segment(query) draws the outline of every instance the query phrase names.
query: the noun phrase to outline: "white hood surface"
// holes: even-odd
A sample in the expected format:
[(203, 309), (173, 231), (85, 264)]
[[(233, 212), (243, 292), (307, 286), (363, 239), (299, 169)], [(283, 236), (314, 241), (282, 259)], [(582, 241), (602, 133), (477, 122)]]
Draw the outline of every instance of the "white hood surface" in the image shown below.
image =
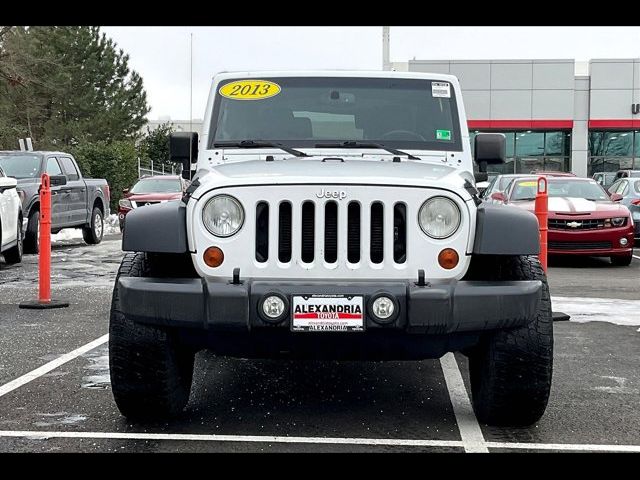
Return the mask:
[(464, 171), (444, 164), (440, 165), (419, 161), (402, 159), (399, 163), (388, 160), (360, 159), (345, 157), (341, 159), (324, 156), (315, 157), (291, 158), (271, 161), (259, 160), (236, 162), (218, 165), (212, 171), (198, 171), (201, 185), (194, 194), (194, 198), (198, 198), (206, 191), (219, 186), (301, 184), (317, 185), (330, 184), (342, 184), (346, 185), (363, 184), (403, 186), (419, 186), (451, 189), (464, 192), (465, 179), (459, 175)]

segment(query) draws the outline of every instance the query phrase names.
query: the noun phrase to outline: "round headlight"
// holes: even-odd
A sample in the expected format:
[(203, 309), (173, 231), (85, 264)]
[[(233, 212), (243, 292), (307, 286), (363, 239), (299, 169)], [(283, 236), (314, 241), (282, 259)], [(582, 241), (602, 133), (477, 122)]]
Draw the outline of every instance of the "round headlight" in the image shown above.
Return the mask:
[(217, 195), (208, 200), (203, 209), (202, 214), (203, 223), (208, 231), (214, 235), (220, 237), (228, 237), (237, 233), (242, 226), (244, 219), (244, 212), (242, 206), (238, 200), (228, 195)]
[(449, 237), (455, 233), (460, 225), (461, 219), (460, 211), (456, 203), (448, 198), (439, 196), (433, 197), (425, 202), (420, 209), (418, 219), (420, 226), (426, 235), (436, 239), (443, 239)]
[(613, 226), (618, 227), (620, 227), (624, 225), (626, 218), (624, 217), (618, 217), (616, 218), (612, 218), (612, 222)]

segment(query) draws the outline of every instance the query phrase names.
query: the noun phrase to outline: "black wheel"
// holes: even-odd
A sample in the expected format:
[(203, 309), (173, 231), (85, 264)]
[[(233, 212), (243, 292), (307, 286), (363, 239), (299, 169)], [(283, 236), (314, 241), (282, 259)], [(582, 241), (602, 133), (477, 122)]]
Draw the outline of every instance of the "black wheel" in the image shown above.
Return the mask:
[(117, 287), (118, 278), (122, 276), (131, 277), (144, 277), (153, 275), (152, 265), (145, 253), (127, 253), (123, 259), (118, 273), (112, 299), (109, 333), (109, 353), (111, 384), (115, 401), (121, 413), (128, 418), (134, 420), (160, 419), (180, 413), (188, 402), (192, 381), (194, 358), (194, 352), (178, 343), (171, 331), (167, 329), (135, 323), (121, 312)]
[(102, 241), (104, 230), (104, 221), (102, 212), (99, 207), (94, 207), (90, 219), (89, 226), (82, 229), (83, 237), (86, 243), (91, 245), (94, 244), (98, 244)]
[(29, 254), (39, 254), (39, 210), (32, 210), (29, 215), (27, 226), (24, 237), (23, 252)]
[(21, 262), (22, 258), (23, 250), (22, 219), (18, 217), (17, 234), (17, 244), (13, 247), (5, 252), (4, 253), (4, 257), (7, 264), (16, 264)]
[(496, 256), (491, 258), (484, 267), (491, 273), (483, 275), (486, 280), (542, 280), (543, 288), (536, 316), (525, 326), (514, 329), (495, 331), (484, 335), (479, 346), (473, 349), (469, 356), (470, 381), (473, 407), (479, 421), (487, 424), (499, 426), (528, 426), (539, 420), (545, 411), (551, 387), (553, 358), (553, 328), (551, 302), (545, 273), (538, 259), (533, 256), (503, 257)]
[(610, 258), (612, 265), (617, 266), (629, 266), (633, 260), (633, 256), (634, 255), (630, 254), (627, 256), (611, 256)]

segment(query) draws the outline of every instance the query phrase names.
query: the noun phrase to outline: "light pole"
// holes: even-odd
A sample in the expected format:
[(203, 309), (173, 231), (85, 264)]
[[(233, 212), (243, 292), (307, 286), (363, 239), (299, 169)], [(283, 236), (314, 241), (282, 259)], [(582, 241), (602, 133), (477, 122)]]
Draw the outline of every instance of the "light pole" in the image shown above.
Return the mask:
[(387, 71), (391, 70), (390, 53), (390, 27), (386, 26), (383, 26), (382, 44), (383, 70)]

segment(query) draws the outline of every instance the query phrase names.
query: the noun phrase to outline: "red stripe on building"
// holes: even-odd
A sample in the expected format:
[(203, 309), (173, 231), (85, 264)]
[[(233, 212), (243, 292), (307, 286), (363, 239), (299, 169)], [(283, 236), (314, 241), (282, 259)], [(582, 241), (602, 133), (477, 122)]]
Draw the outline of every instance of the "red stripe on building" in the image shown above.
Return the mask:
[[(296, 313), (293, 318), (300, 319), (321, 319), (318, 313)], [(362, 314), (337, 313), (339, 319), (362, 319)], [(332, 320), (330, 318), (325, 320)]]
[(515, 129), (548, 130), (573, 129), (573, 120), (468, 120), (468, 128), (473, 129), (485, 129), (508, 130)]
[(622, 119), (624, 120), (616, 119), (595, 119), (589, 121), (588, 125), (590, 129), (635, 129), (640, 128), (640, 119)]

